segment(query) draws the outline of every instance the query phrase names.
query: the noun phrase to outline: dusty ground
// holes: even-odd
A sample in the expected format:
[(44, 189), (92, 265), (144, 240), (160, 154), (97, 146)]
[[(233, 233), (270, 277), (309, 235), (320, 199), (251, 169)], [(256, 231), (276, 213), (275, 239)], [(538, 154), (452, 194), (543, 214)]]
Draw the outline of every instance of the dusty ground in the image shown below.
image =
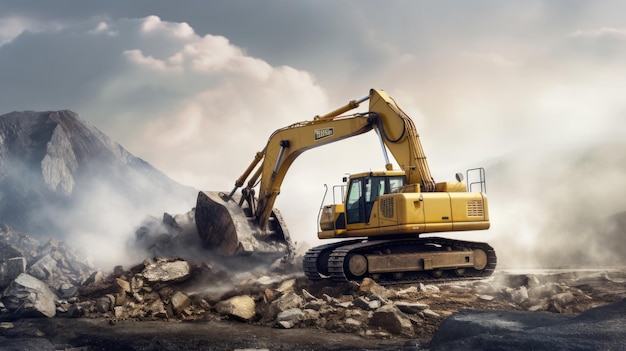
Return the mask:
[[(444, 318), (458, 311), (476, 310), (499, 311), (526, 311), (538, 308), (529, 301), (516, 303), (511, 297), (520, 287), (530, 285), (528, 278), (556, 284), (574, 293), (575, 299), (559, 308), (546, 303), (542, 310), (534, 313), (555, 314), (575, 314), (626, 298), (626, 269), (608, 269), (540, 271), (499, 271), (489, 280), (435, 284), (439, 291), (431, 293), (424, 293), (409, 285), (387, 286), (389, 290), (401, 295), (402, 299), (426, 304), (439, 316), (425, 319), (412, 318), (416, 334), (412, 337), (392, 336), (383, 337), (369, 336), (357, 333), (346, 333), (313, 327), (297, 327), (293, 329), (279, 329), (253, 323), (244, 323), (221, 318), (210, 318), (191, 322), (169, 321), (143, 321), (117, 320), (110, 318), (54, 318), (22, 319), (0, 323), (0, 350), (41, 350), (70, 349), (93, 350), (195, 350), (200, 349), (223, 350), (246, 349), (291, 350), (359, 350), (396, 349), (415, 350), (428, 349), (428, 343), (437, 331), (439, 325)], [(317, 284), (308, 284), (307, 289), (314, 294), (343, 290), (342, 286), (326, 287)]]

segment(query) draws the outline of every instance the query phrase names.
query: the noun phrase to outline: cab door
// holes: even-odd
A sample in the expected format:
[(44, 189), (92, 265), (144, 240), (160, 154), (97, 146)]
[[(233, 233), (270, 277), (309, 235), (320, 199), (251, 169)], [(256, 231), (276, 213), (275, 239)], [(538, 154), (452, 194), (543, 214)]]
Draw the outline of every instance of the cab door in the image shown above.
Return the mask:
[(364, 211), (365, 207), (363, 193), (363, 178), (355, 178), (351, 179), (346, 198), (346, 220), (348, 225), (358, 223), (364, 223)]

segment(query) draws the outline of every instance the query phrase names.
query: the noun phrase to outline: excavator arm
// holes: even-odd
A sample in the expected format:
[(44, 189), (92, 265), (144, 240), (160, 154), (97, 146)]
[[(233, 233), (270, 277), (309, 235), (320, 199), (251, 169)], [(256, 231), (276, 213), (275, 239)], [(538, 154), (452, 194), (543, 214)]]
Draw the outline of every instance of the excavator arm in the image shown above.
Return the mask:
[[(318, 116), (312, 121), (300, 122), (278, 130), (271, 135), (263, 152), (263, 162), (259, 170), (248, 182), (247, 188), (243, 192), (253, 198), (253, 190), (260, 175), (259, 191), (255, 214), (258, 223), (261, 228), (265, 227), (284, 178), (295, 159), (305, 151), (368, 132), (375, 128), (382, 142), (390, 151), (402, 169), (406, 172), (407, 184), (420, 184), (421, 189), (426, 192), (435, 191), (435, 183), (431, 175), (414, 123), (384, 91), (372, 89), (369, 95), (359, 100), (352, 100), (346, 105), (324, 116)], [(366, 99), (370, 100), (369, 112), (345, 116), (339, 115), (357, 107)], [(237, 182), (241, 186), (249, 174), (248, 170)], [(390, 169), (391, 165), (387, 160), (386, 168)], [(252, 168), (259, 161), (255, 160), (251, 165)]]
[[(365, 114), (352, 116), (343, 118), (339, 117), (320, 119), (290, 126), (276, 131), (270, 138), (265, 149), (265, 155), (260, 174), (260, 181), (256, 216), (259, 226), (265, 227), (276, 198), (280, 192), (280, 187), (288, 170), (297, 157), (305, 151), (370, 131), (373, 127), (374, 119)], [(247, 192), (254, 187), (257, 180), (255, 176), (248, 181)]]

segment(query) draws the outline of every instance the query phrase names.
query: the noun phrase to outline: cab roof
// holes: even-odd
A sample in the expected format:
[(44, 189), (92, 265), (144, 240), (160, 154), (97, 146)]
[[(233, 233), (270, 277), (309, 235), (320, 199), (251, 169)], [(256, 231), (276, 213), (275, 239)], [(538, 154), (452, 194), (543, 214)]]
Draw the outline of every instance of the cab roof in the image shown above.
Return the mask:
[(350, 174), (350, 179), (359, 178), (370, 176), (388, 176), (386, 177), (395, 176), (405, 176), (405, 172), (400, 170), (383, 170), (381, 171), (371, 171), (352, 174)]

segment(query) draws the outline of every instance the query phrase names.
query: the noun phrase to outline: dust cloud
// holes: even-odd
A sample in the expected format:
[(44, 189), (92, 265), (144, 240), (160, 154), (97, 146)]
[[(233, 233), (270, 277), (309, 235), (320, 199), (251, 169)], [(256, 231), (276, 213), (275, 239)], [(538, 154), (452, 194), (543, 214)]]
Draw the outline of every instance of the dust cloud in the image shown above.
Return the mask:
[(185, 212), (194, 206), (195, 191), (188, 189), (149, 188), (155, 184), (139, 175), (124, 175), (135, 179), (124, 182), (108, 178), (103, 171), (101, 176), (96, 176), (83, 184), (78, 184), (73, 197), (62, 206), (44, 206), (35, 216), (40, 223), (50, 223), (51, 236), (55, 236), (84, 255), (86, 260), (98, 268), (110, 270), (117, 265), (129, 265), (141, 262), (148, 256), (146, 251), (132, 245), (135, 240), (135, 232), (148, 216), (162, 216), (165, 211)]
[(548, 268), (622, 265), (626, 263), (622, 254), (626, 245), (622, 239), (624, 235), (623, 212), (626, 208), (626, 199), (623, 195), (626, 190), (626, 145), (622, 142), (605, 142), (558, 149), (544, 147), (524, 150), (506, 155), (503, 159), (487, 168), (491, 219), (492, 223), (490, 244), (497, 250), (500, 268)]

